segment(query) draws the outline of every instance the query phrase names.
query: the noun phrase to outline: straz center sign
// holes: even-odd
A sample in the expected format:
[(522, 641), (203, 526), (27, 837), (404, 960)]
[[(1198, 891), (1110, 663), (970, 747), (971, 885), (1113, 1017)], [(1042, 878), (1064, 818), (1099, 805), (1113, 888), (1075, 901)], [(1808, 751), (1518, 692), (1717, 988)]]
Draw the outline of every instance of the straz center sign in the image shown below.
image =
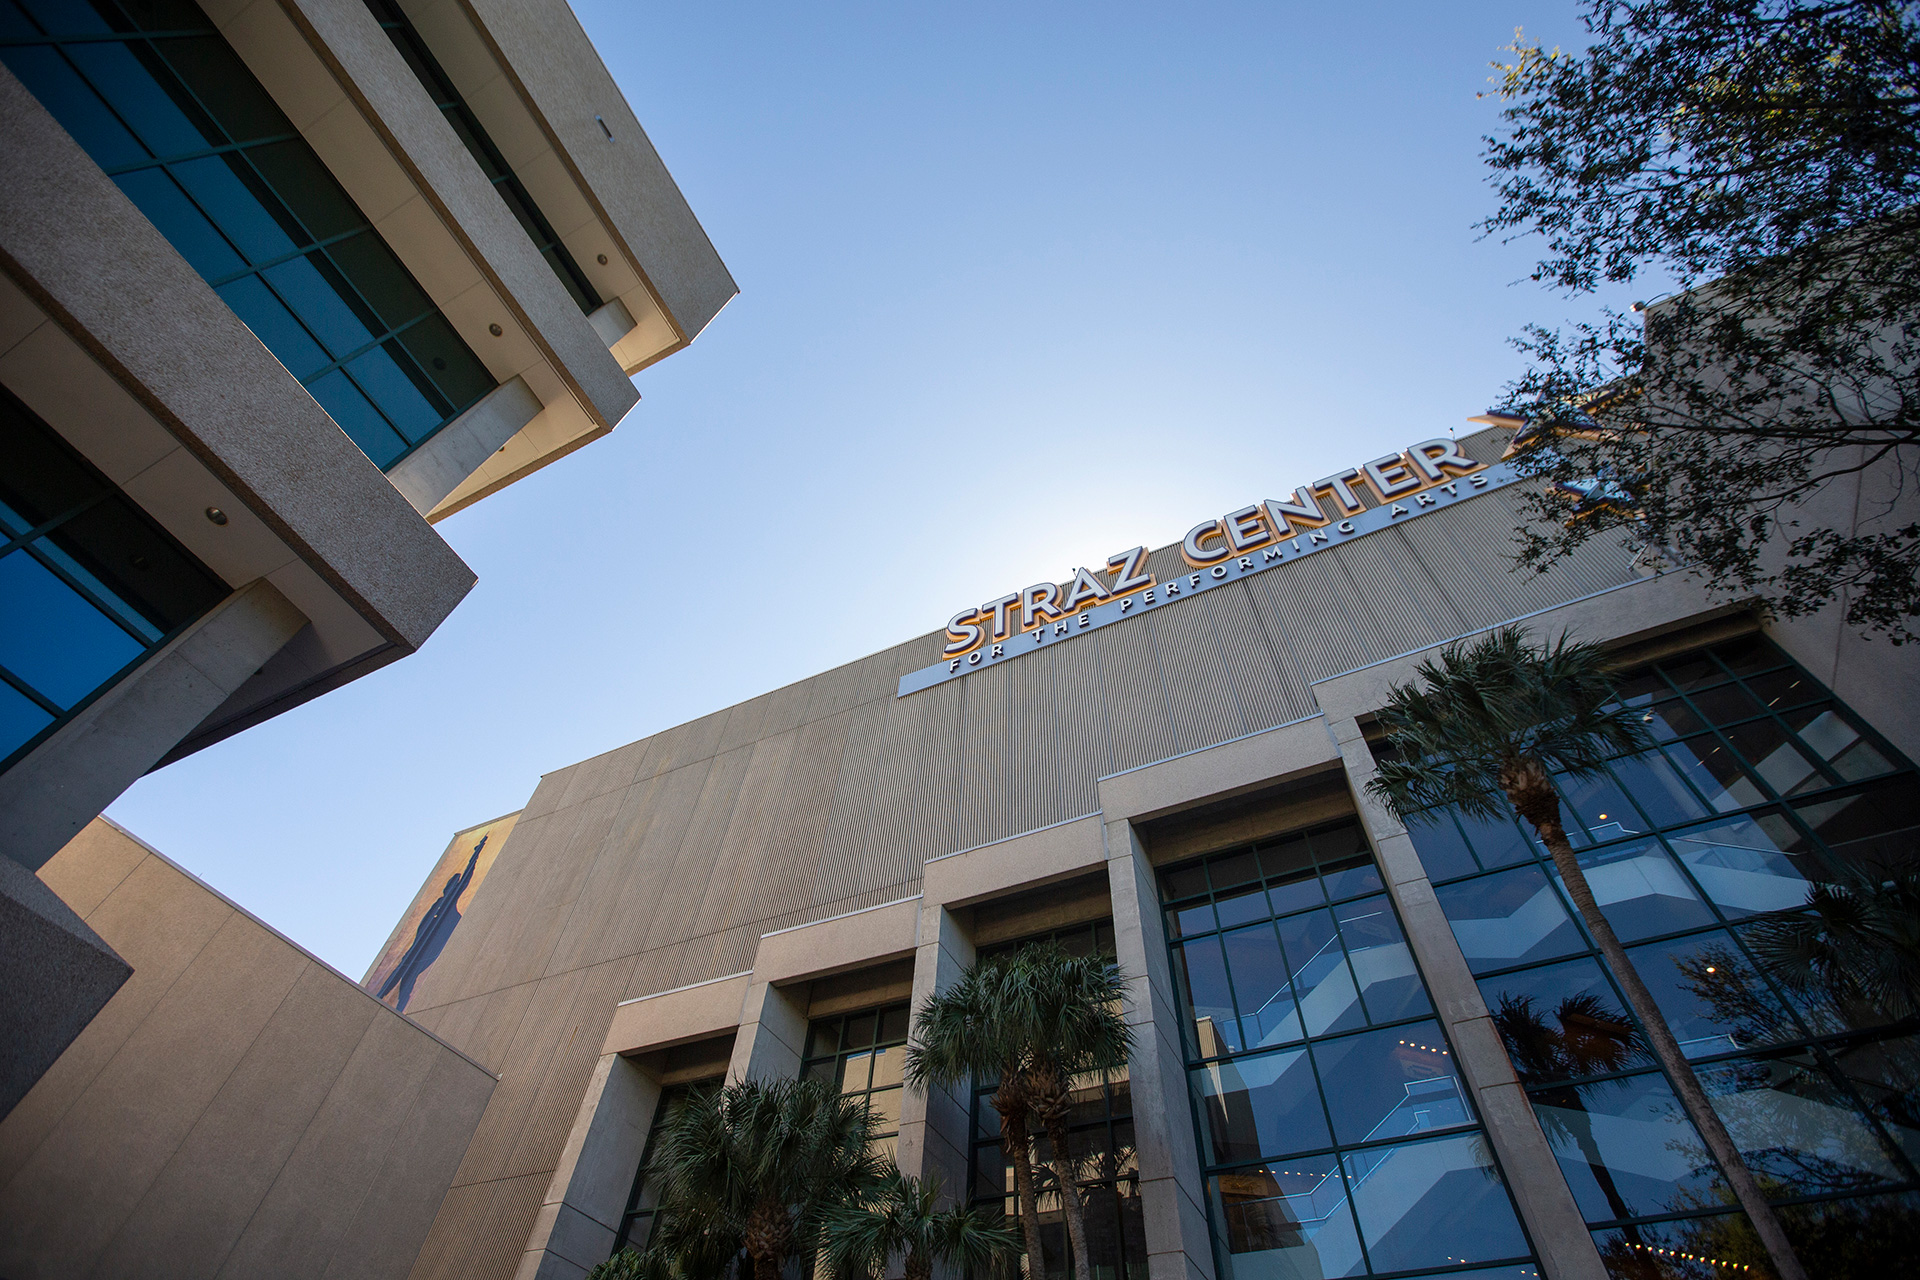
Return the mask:
[[(1433, 439), (1303, 486), (1288, 500), (1267, 499), (1195, 526), (1181, 542), (1181, 555), (1193, 572), (1162, 582), (1144, 568), (1148, 550), (1139, 546), (1107, 557), (1106, 576), (1079, 566), (1065, 583), (1042, 582), (955, 614), (947, 626), (943, 661), (900, 677), (897, 696), (905, 696), (1176, 601), (1514, 482), (1520, 477), (1505, 462), (1488, 467), (1461, 454), (1453, 440)], [(1379, 506), (1365, 508), (1355, 490), (1361, 483), (1379, 497)]]

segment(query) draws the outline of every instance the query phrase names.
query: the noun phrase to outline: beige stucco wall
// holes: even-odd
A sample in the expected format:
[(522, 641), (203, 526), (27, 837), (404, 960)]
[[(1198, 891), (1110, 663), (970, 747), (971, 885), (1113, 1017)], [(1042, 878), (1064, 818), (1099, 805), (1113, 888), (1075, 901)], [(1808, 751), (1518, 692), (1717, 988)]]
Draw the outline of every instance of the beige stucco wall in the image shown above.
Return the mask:
[(42, 869), (41, 878), (133, 966), (134, 975), (0, 1126), (0, 1274), (14, 1280), (66, 1277), (390, 1277), (406, 1275), (495, 1083), (491, 1075), (115, 826), (97, 819)]

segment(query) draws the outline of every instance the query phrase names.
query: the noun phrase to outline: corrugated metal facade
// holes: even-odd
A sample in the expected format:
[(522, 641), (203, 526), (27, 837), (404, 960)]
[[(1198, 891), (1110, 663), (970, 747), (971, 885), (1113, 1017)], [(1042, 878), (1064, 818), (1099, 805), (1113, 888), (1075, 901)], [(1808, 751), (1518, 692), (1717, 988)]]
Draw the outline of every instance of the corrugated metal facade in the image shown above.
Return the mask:
[[(1093, 812), (1098, 778), (1314, 714), (1312, 682), (1632, 580), (1627, 552), (1600, 547), (1542, 577), (1512, 572), (1510, 558), (1518, 491), (1496, 490), (1414, 520), (899, 699), (897, 677), (939, 660), (937, 632), (544, 777), (447, 951), (419, 982), (412, 1008), (421, 1022), (503, 1075), (415, 1275), (511, 1277), (547, 1179), (554, 1167), (617, 1001), (749, 969), (762, 933), (914, 894), (925, 860)], [(1188, 571), (1173, 547), (1148, 561), (1162, 580)]]

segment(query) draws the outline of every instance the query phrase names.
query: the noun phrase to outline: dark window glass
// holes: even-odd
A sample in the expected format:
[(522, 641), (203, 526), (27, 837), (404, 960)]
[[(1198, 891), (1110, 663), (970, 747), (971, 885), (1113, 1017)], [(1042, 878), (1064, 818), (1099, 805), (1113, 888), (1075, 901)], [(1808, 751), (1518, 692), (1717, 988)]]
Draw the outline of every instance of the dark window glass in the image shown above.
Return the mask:
[(9, 765), (144, 658), (214, 606), (227, 594), (227, 587), (14, 396), (0, 390), (0, 768)]
[(1342, 1156), (1368, 1255), (1374, 1271), (1391, 1271), (1526, 1256), (1528, 1246), (1499, 1173), (1483, 1139), (1461, 1134), (1397, 1146), (1349, 1152)]
[(1477, 973), (1555, 957), (1584, 949), (1585, 942), (1546, 874), (1537, 866), (1525, 866), (1439, 887), (1436, 893), (1469, 964)]
[(1642, 1038), (1623, 1001), (1594, 959), (1585, 957), (1481, 980), (1478, 985), (1519, 1077), (1524, 1085), (1588, 1077), (1627, 1069), (1650, 1060)]
[(0, 55), (50, 111), (370, 458), (385, 469), (492, 389), (494, 379), (450, 326), (204, 14), (187, 0), (157, 6), (110, 0), (37, 0), (0, 35)]
[(389, 0), (367, 0), (367, 5), (462, 142), (581, 310), (589, 314), (603, 304), (596, 290), (466, 103), (400, 7)]
[(1437, 1023), (1424, 1021), (1317, 1042), (1311, 1047), (1338, 1143), (1355, 1144), (1404, 1138), (1426, 1131), (1456, 1128), (1473, 1122), (1447, 1047)]
[[(1605, 918), (1624, 942), (1715, 924), (1714, 916), (1659, 841), (1645, 840), (1582, 854), (1578, 860)], [(1565, 890), (1557, 872), (1553, 880)]]
[(1537, 1089), (1529, 1094), (1536, 1114), (1587, 1222), (1595, 1224), (1668, 1213), (1729, 1193), (1697, 1133), (1664, 1077), (1655, 1071), (1591, 1084)]
[(842, 1095), (864, 1098), (875, 1124), (874, 1150), (892, 1156), (898, 1134), (909, 1006), (902, 1004), (812, 1020), (807, 1037), (807, 1054), (800, 1071), (801, 1076), (832, 1081)]

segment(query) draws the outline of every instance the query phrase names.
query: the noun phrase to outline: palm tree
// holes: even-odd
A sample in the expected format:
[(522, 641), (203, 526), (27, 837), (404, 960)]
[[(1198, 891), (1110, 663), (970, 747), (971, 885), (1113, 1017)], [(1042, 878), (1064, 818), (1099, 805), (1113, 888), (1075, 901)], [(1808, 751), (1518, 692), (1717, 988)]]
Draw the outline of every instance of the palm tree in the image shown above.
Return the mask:
[(946, 1263), (967, 1271), (1021, 1250), (1020, 1239), (1011, 1230), (975, 1209), (936, 1209), (940, 1188), (937, 1178), (924, 1180), (902, 1175), (894, 1168), (888, 1170), (878, 1189), (865, 1202), (834, 1207), (825, 1217), (824, 1232), (827, 1242), (822, 1256), (833, 1274), (852, 1273), (862, 1280), (878, 1280), (886, 1274), (889, 1262), (896, 1254), (903, 1256), (904, 1280), (930, 1280), (936, 1264)]
[(1044, 1258), (1040, 1236), (1030, 1137), (1030, 1087), (1025, 1068), (1025, 1044), (1018, 1031), (1001, 1013), (1007, 1006), (1003, 991), (1008, 977), (1005, 956), (971, 965), (948, 989), (932, 997), (919, 1012), (905, 1061), (906, 1082), (918, 1091), (964, 1085), (974, 1081), (997, 1081), (991, 1104), (1000, 1120), (1002, 1148), (1012, 1166), (1030, 1280), (1045, 1280)]
[(1119, 1009), (1126, 979), (1108, 958), (1071, 955), (1054, 943), (1032, 945), (973, 966), (947, 991), (929, 1000), (916, 1021), (916, 1043), (908, 1048), (907, 1079), (917, 1089), (955, 1085), (969, 1079), (997, 1079), (993, 1103), (1001, 1118), (1002, 1147), (1013, 1164), (1031, 1280), (1045, 1277), (1028, 1122), (1037, 1118), (1048, 1136), (1048, 1163), (1060, 1196), (1076, 1273), (1083, 1280), (1092, 1276), (1083, 1205), (1080, 1199), (1067, 1128), (1074, 1079), (1121, 1069), (1128, 1060), (1134, 1038)]
[(1569, 896), (1645, 1030), (1646, 1037), (1784, 1280), (1807, 1280), (1784, 1230), (1711, 1104), (1650, 992), (1598, 905), (1562, 826), (1555, 773), (1576, 779), (1598, 775), (1609, 757), (1650, 748), (1652, 741), (1642, 722), (1614, 701), (1617, 684), (1600, 647), (1571, 642), (1565, 634), (1550, 645), (1532, 646), (1520, 628), (1507, 627), (1470, 645), (1457, 641), (1417, 668), (1418, 681), (1392, 688), (1378, 717), (1399, 757), (1384, 761), (1368, 789), (1404, 821), (1430, 808), (1450, 805), (1481, 819), (1501, 816), (1503, 799), (1530, 824), (1549, 853)]
[(1837, 1008), (1863, 1006), (1897, 1022), (1920, 1014), (1920, 875), (1903, 872), (1881, 878), (1851, 869), (1839, 881), (1814, 884), (1803, 908), (1773, 914), (1750, 928), (1746, 938), (1760, 966), (1798, 991), (1822, 991), (1831, 998)]
[(748, 1081), (693, 1092), (665, 1122), (647, 1171), (662, 1187), (662, 1222), (702, 1224), (702, 1230), (738, 1240), (751, 1263), (753, 1280), (776, 1280), (789, 1256), (813, 1253), (826, 1211), (869, 1193), (882, 1175), (883, 1163), (870, 1152), (873, 1123), (864, 1099), (842, 1096), (821, 1080)]

